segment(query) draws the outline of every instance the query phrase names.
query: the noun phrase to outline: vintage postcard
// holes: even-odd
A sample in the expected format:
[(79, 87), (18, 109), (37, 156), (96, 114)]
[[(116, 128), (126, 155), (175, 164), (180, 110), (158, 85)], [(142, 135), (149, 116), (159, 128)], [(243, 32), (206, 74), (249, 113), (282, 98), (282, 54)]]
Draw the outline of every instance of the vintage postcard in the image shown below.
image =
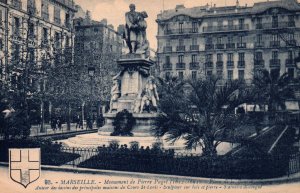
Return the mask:
[(300, 191), (300, 2), (295, 0), (111, 0), (0, 0), (0, 193), (103, 192), (143, 192), (282, 193), (295, 193)]

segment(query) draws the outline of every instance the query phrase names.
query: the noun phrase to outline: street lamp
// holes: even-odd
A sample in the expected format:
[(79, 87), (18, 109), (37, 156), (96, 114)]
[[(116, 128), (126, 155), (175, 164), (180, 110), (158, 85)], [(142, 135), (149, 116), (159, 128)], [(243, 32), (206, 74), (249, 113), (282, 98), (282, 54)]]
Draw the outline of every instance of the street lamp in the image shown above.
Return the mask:
[(93, 123), (91, 123), (92, 122), (92, 101), (93, 85), (93, 80), (95, 72), (95, 67), (93, 66), (89, 66), (88, 69), (88, 74), (90, 78), (91, 85), (90, 86), (90, 98), (89, 96), (90, 100), (90, 116), (88, 116), (89, 120), (87, 122), (88, 126), (87, 124), (88, 128), (90, 125), (89, 126), (90, 122), (91, 124), (91, 128), (90, 128), (91, 130), (93, 126), (92, 125)]

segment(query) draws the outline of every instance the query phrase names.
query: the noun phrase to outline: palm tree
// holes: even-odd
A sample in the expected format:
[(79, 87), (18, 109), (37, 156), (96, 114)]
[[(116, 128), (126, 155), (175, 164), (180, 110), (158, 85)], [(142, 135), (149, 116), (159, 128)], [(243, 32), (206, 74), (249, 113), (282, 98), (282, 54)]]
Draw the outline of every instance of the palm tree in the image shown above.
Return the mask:
[[(160, 85), (165, 86), (160, 90), (165, 90), (161, 96), (160, 105), (161, 115), (157, 118), (156, 127), (154, 130), (154, 135), (160, 137), (166, 135), (166, 140), (172, 143), (181, 138), (185, 140), (186, 149), (191, 149), (200, 146), (203, 152), (203, 155), (212, 156), (217, 155), (216, 148), (226, 136), (230, 130), (234, 129), (240, 122), (239, 117), (233, 113), (235, 108), (239, 105), (243, 103), (242, 97), (242, 84), (237, 81), (230, 81), (219, 86), (219, 80), (213, 77), (206, 79), (199, 79), (195, 81), (187, 81), (185, 84), (189, 85), (189, 92), (185, 92), (182, 88), (182, 83), (175, 84), (165, 83)], [(177, 86), (181, 84), (181, 88)]]
[(270, 72), (264, 69), (257, 72), (254, 76), (253, 83), (254, 87), (253, 91), (254, 97), (254, 101), (259, 104), (266, 104), (268, 107), (268, 113), (273, 116), (274, 116), (275, 111), (279, 109), (279, 106), (282, 110), (286, 110), (285, 101), (290, 98), (294, 98), (294, 93), (290, 85), (291, 81), (291, 79), (287, 73), (282, 74), (280, 77), (278, 72)]

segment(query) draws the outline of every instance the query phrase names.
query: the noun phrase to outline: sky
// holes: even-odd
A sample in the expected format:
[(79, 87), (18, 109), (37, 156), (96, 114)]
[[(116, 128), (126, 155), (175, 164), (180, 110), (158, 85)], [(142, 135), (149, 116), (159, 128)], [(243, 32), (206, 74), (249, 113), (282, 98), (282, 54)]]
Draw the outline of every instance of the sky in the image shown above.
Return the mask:
[[(157, 17), (161, 10), (174, 9), (177, 4), (183, 4), (187, 7), (192, 7), (206, 5), (207, 3), (212, 5), (216, 4), (217, 7), (227, 5), (227, 6), (236, 4), (236, 0), (74, 0), (76, 4), (80, 5), (83, 9), (91, 11), (91, 16), (93, 20), (101, 21), (103, 18), (107, 18), (109, 24), (113, 24), (116, 30), (119, 24), (125, 24), (125, 12), (129, 11), (129, 4), (134, 3), (138, 12), (145, 11), (148, 13), (148, 17), (146, 20), (148, 25), (147, 32), (147, 37), (150, 43), (150, 47), (156, 50), (157, 42), (156, 38), (157, 30), (157, 24), (155, 21)], [(251, 6), (256, 2), (268, 1), (266, 0), (239, 0), (240, 5), (242, 6), (246, 5)]]

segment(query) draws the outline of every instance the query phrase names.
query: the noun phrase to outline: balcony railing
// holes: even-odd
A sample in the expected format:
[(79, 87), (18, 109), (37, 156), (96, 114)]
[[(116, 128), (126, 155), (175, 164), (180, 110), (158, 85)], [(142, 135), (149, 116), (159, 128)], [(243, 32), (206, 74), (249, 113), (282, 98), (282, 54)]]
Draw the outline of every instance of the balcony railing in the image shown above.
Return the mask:
[(288, 66), (294, 66), (295, 64), (295, 63), (294, 59), (286, 59), (285, 63), (287, 67)]
[(257, 68), (263, 68), (265, 63), (264, 60), (260, 59), (256, 59), (255, 61), (254, 59), (254, 67)]
[(177, 46), (176, 49), (176, 51), (185, 51), (185, 46)]
[(172, 46), (165, 46), (163, 49), (164, 52), (172, 52)]
[(234, 68), (234, 61), (227, 61), (227, 68)]
[(166, 70), (172, 70), (172, 64), (170, 63), (166, 63), (164, 64), (163, 65), (163, 69)]
[(295, 22), (270, 22), (268, 23), (256, 24), (256, 29), (271, 29), (282, 28), (286, 28), (295, 27)]
[(191, 51), (199, 51), (199, 45), (191, 45), (190, 48)]
[(246, 43), (237, 43), (237, 48), (246, 48)]
[(181, 28), (183, 29), (177, 28), (179, 29), (169, 29), (164, 31), (165, 36), (166, 35), (170, 35), (175, 34), (173, 35), (178, 34), (185, 34), (194, 33), (198, 33), (198, 28)]
[(238, 67), (240, 68), (244, 68), (245, 66), (245, 61), (238, 61)]
[(43, 12), (42, 13), (42, 18), (47, 21), (49, 21), (49, 13)]
[(226, 46), (227, 49), (235, 49), (235, 43), (227, 43)]
[(270, 43), (270, 47), (275, 48), (281, 47), (280, 46), (280, 41), (271, 41)]
[(286, 46), (290, 47), (294, 47), (297, 46), (297, 41), (293, 39), (294, 40), (287, 40), (286, 42)]
[(199, 62), (191, 62), (190, 65), (190, 70), (198, 70), (200, 67)]
[(12, 0), (11, 5), (13, 8), (21, 10), (22, 8), (22, 4), (21, 0)]
[(185, 63), (176, 63), (176, 69), (180, 69), (178, 70), (183, 69), (181, 70), (185, 69)]
[(205, 46), (205, 50), (213, 50), (214, 49), (214, 45), (212, 44), (206, 44)]
[(270, 62), (270, 67), (280, 67), (281, 64), (280, 59), (271, 59)]
[(216, 67), (219, 68), (223, 68), (223, 66), (224, 62), (222, 61), (217, 61), (216, 63)]
[(212, 61), (208, 61), (206, 62), (205, 63), (205, 67), (208, 68), (213, 68), (213, 62)]
[(249, 30), (249, 25), (247, 24), (243, 24), (245, 25), (239, 25), (223, 26), (213, 26), (203, 27), (203, 33), (220, 32), (237, 31), (242, 31)]
[(224, 49), (224, 44), (216, 44), (216, 49)]
[(255, 45), (254, 43), (255, 48), (263, 48), (264, 46), (264, 42), (255, 42)]

